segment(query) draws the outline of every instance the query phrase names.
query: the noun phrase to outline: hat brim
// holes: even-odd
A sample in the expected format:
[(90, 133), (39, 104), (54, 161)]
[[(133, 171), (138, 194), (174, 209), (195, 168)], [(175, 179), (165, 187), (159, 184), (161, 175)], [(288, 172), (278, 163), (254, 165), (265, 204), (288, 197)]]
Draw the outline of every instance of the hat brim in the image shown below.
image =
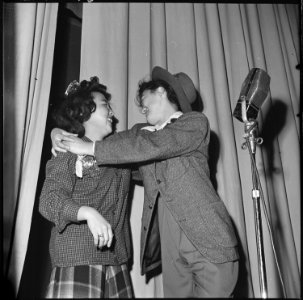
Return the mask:
[(192, 109), (188, 99), (183, 89), (178, 80), (178, 79), (165, 69), (162, 68), (158, 66), (157, 66), (153, 68), (152, 73), (152, 79), (155, 80), (162, 80), (168, 83), (173, 89), (177, 96), (179, 104), (183, 113), (192, 111)]

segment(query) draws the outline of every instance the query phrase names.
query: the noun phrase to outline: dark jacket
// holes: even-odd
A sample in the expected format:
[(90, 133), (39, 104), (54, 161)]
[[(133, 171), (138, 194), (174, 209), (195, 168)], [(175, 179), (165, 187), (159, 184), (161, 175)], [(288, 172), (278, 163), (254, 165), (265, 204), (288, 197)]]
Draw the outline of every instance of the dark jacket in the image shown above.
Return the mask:
[[(208, 260), (215, 263), (222, 263), (239, 259), (237, 248), (237, 241), (229, 214), (224, 204), (214, 189), (210, 180), (208, 161), (208, 148), (210, 132), (208, 119), (203, 113), (191, 112), (182, 115), (173, 123), (169, 124), (162, 130), (151, 132), (141, 128), (148, 124), (136, 124), (132, 129), (118, 133), (104, 141), (96, 143), (95, 156), (98, 163), (107, 164), (132, 163), (140, 163), (139, 169), (142, 174), (145, 192), (142, 222), (141, 241), (141, 262), (142, 274), (156, 267), (160, 263), (159, 256), (159, 239), (152, 234), (157, 232), (157, 222), (153, 222), (156, 200), (159, 194), (181, 228), (189, 239)], [(157, 257), (153, 258), (151, 254), (156, 254)]]

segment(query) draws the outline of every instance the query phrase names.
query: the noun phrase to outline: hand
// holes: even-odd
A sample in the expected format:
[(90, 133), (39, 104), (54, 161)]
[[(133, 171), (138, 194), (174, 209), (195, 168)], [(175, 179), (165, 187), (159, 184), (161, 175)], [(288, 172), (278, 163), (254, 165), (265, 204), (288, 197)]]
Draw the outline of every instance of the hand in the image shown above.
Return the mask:
[(69, 141), (65, 140), (61, 143), (67, 151), (71, 152), (75, 154), (82, 155), (94, 155), (93, 143), (91, 142), (86, 142), (79, 138), (74, 136), (70, 136), (69, 139)]
[(112, 243), (113, 237), (114, 235), (111, 226), (101, 214), (95, 209), (91, 207), (85, 206), (83, 206), (79, 209), (78, 214), (78, 220), (86, 220), (89, 228), (92, 234), (94, 239), (94, 243), (97, 247), (101, 248), (104, 246), (110, 247)]
[(69, 137), (76, 136), (77, 136), (77, 134), (73, 134), (58, 128), (54, 128), (51, 132), (52, 148), (51, 152), (56, 158), (57, 154), (56, 151), (63, 152), (67, 152), (66, 145), (63, 144), (63, 141), (68, 141), (72, 142), (73, 140)]

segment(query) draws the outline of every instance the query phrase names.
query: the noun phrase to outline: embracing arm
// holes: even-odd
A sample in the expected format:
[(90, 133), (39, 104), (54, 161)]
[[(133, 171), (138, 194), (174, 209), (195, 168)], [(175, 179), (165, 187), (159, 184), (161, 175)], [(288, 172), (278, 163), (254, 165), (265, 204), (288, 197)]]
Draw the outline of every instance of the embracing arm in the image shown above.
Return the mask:
[(200, 147), (207, 146), (209, 141), (209, 122), (205, 115), (197, 112), (193, 112), (182, 115), (178, 120), (173, 123), (168, 125), (162, 130), (155, 132), (151, 132), (140, 128), (140, 126), (135, 126), (130, 130), (120, 132), (102, 141), (95, 142), (95, 155), (96, 159), (99, 164), (116, 164), (142, 162), (156, 160), (162, 160), (188, 154), (196, 150)]
[(191, 112), (183, 115), (175, 122), (166, 126), (163, 130), (152, 132), (142, 129), (142, 125), (135, 125), (132, 129), (116, 133), (102, 141), (97, 141), (95, 144), (86, 142), (76, 137), (69, 137), (73, 142), (62, 142), (64, 149), (77, 154), (83, 154), (94, 155), (98, 164), (124, 164), (149, 161), (162, 160), (188, 154), (196, 150), (200, 147), (207, 146), (209, 141), (209, 124), (208, 120), (204, 114), (196, 112)]

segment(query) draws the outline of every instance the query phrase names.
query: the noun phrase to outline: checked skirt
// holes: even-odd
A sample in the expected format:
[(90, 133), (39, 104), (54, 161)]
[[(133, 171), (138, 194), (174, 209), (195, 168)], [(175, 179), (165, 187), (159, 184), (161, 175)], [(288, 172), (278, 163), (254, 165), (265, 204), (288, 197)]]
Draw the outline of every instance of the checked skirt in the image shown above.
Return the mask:
[(133, 296), (129, 272), (126, 264), (118, 266), (90, 265), (85, 265), (70, 267), (55, 267), (52, 271), (49, 285), (46, 294), (46, 298), (132, 298)]

